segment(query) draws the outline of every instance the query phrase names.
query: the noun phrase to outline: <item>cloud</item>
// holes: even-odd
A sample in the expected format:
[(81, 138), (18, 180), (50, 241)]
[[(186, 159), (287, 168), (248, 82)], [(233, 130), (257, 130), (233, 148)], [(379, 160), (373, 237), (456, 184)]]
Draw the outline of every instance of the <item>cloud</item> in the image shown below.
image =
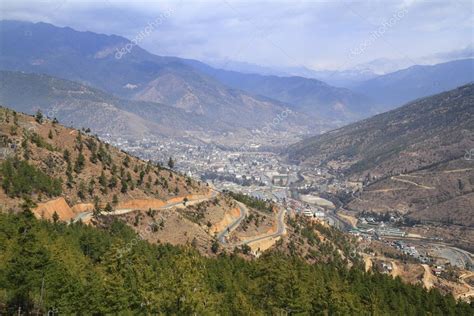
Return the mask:
[[(381, 57), (413, 59), (438, 52), (458, 50), (472, 43), (473, 39), (472, 26), (473, 22), (472, 5), (471, 1), (422, 1), (400, 0), (376, 1), (237, 1), (219, 0), (202, 2), (185, 0), (156, 2), (151, 1), (126, 2), (109, 0), (96, 2), (73, 0), (43, 1), (9, 0), (3, 2), (2, 18), (49, 22), (61, 26), (70, 26), (76, 29), (108, 34), (118, 34), (132, 39), (164, 12), (171, 11), (171, 15), (139, 44), (153, 53), (199, 59), (224, 64), (229, 60), (272, 66), (305, 66), (311, 68), (346, 68)], [(405, 16), (392, 26), (354, 58), (350, 55), (352, 50), (371, 38), (373, 32), (400, 10), (406, 10)]]

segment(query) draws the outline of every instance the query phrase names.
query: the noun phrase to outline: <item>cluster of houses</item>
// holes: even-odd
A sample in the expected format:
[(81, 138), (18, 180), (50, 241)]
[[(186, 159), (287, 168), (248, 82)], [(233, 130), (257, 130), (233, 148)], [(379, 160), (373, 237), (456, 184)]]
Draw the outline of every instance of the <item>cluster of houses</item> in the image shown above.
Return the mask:
[(431, 262), (431, 258), (424, 252), (420, 252), (416, 247), (412, 245), (407, 245), (404, 241), (400, 241), (398, 240), (393, 242), (390, 244), (404, 254), (412, 257), (422, 263), (429, 263)]
[(326, 217), (326, 215), (323, 208), (305, 203), (298, 200), (292, 199), (287, 199), (287, 210), (288, 210), (290, 214), (297, 214), (302, 215), (310, 219), (315, 219), (324, 220)]

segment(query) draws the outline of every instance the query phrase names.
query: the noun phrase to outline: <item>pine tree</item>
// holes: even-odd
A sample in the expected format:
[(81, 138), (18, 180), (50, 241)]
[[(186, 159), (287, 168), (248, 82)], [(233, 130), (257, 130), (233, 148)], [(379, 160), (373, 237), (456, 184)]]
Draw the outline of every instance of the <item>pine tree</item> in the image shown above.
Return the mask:
[(106, 275), (104, 283), (104, 304), (107, 308), (107, 313), (119, 313), (122, 311), (126, 310), (129, 302), (130, 292), (124, 286), (125, 281), (122, 275), (124, 272), (125, 262), (126, 258), (116, 256), (125, 245), (119, 244), (113, 244), (110, 250), (104, 257), (103, 265), (105, 268)]
[(77, 193), (79, 198), (83, 200), (85, 199), (85, 193), (86, 189), (85, 184), (81, 179), (80, 185), (79, 183), (78, 193)]
[(173, 157), (169, 157), (168, 163), (168, 167), (171, 169), (173, 169), (175, 165), (175, 163), (173, 159), (171, 158)]
[(40, 124), (44, 123), (43, 122), (43, 115), (41, 111), (41, 110), (38, 109), (35, 115), (35, 119), (37, 123), (38, 122)]
[(81, 151), (79, 154), (77, 158), (75, 163), (74, 170), (77, 173), (81, 173), (85, 166), (85, 158)]
[(68, 161), (66, 170), (66, 174), (67, 180), (66, 185), (70, 188), (72, 188), (74, 183), (74, 180), (72, 172), (72, 167), (70, 162)]
[(66, 162), (69, 163), (71, 161), (70, 158), (70, 153), (66, 148), (63, 153), (63, 157)]
[(130, 163), (130, 159), (128, 155), (124, 158), (123, 163), (123, 165), (127, 168), (128, 168)]
[(119, 201), (118, 202), (118, 198), (116, 194), (114, 194), (112, 199), (112, 203), (115, 207), (117, 205)]
[(124, 178), (122, 178), (121, 183), (121, 191), (122, 193), (126, 193), (128, 191), (128, 187), (127, 182)]
[(12, 290), (10, 305), (20, 307), (23, 312), (27, 312), (33, 310), (33, 296), (41, 287), (42, 279), (50, 264), (50, 254), (41, 244), (37, 238), (33, 228), (34, 220), (30, 214), (26, 213), (20, 219), (17, 242), (12, 250), (11, 257), (6, 264), (4, 277), (6, 282)]
[(90, 196), (93, 196), (95, 185), (95, 180), (92, 178), (91, 178), (88, 185), (88, 192)]
[(219, 244), (216, 239), (215, 241), (214, 239), (214, 241), (211, 246), (211, 250), (214, 254), (218, 252), (219, 248)]
[(56, 223), (59, 221), (59, 216), (55, 210), (52, 216), (53, 222)]
[(109, 184), (108, 184), (110, 188), (115, 188), (117, 185), (117, 177), (114, 175), (112, 175), (109, 181)]
[(102, 187), (103, 190), (106, 189), (107, 185), (107, 179), (103, 170), (102, 171), (99, 177), (99, 183)]
[(111, 204), (107, 202), (106, 207), (105, 205), (104, 211), (109, 213), (113, 211), (113, 208)]

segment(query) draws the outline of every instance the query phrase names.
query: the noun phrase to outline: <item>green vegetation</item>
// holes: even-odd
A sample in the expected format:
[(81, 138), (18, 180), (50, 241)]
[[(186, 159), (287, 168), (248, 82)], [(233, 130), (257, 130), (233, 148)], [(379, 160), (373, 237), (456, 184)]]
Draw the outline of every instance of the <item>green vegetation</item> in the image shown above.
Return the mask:
[[(31, 135), (30, 139), (32, 143), (34, 143), (37, 147), (44, 148), (50, 151), (55, 151), (55, 148), (50, 144), (42, 137), (38, 134), (33, 132)], [(53, 136), (49, 137), (52, 138), (52, 137)]]
[(35, 115), (35, 119), (37, 123), (38, 122), (40, 124), (44, 123), (43, 122), (43, 118), (44, 118), (42, 113), (41, 110), (38, 109)]
[(473, 315), (474, 307), (464, 303), (458, 303), (450, 296), (443, 296), (436, 290), (426, 291), (421, 286), (406, 285), (400, 280), (376, 273), (368, 274), (359, 269), (337, 269), (331, 264), (310, 265), (297, 257), (291, 257), (275, 252), (266, 254), (256, 260), (248, 261), (233, 255), (221, 255), (215, 258), (203, 257), (190, 247), (176, 247), (168, 245), (152, 245), (142, 240), (126, 225), (117, 221), (112, 222), (100, 230), (80, 224), (69, 225), (36, 220), (30, 212), (15, 215), (0, 214), (0, 314), (15, 314), (20, 306), (23, 313), (45, 313), (51, 308), (62, 314), (97, 314), (258, 315), (270, 314), (331, 315)]
[[(177, 211), (187, 219), (197, 224), (202, 224), (209, 207), (210, 207), (210, 202), (209, 201), (205, 201), (199, 203), (195, 205), (191, 205), (187, 207), (182, 209), (178, 209)], [(183, 199), (183, 204), (188, 202), (189, 200), (186, 198)], [(211, 223), (208, 227), (212, 227)]]
[(272, 212), (273, 208), (273, 206), (270, 202), (240, 193), (237, 193), (229, 191), (227, 193), (234, 199), (242, 203), (243, 203), (249, 207), (259, 210), (267, 212)]
[(172, 157), (169, 157), (168, 163), (167, 163), (169, 168), (172, 169), (174, 168), (175, 164), (174, 159), (173, 161)]
[(9, 159), (0, 164), (0, 173), (2, 180), (2, 186), (5, 192), (11, 197), (19, 197), (23, 195), (30, 195), (34, 193), (43, 193), (49, 196), (57, 196), (62, 193), (61, 180), (52, 178), (40, 170), (24, 161), (22, 161), (15, 159)]
[(75, 162), (74, 169), (75, 172), (77, 173), (81, 173), (85, 166), (85, 158), (81, 151), (79, 154)]

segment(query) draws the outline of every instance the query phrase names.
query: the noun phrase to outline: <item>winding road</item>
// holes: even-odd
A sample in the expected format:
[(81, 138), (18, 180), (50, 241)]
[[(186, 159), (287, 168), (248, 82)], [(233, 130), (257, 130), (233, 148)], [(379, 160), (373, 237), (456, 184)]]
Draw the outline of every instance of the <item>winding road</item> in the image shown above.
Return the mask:
[(257, 236), (253, 238), (237, 243), (236, 246), (240, 246), (245, 244), (247, 245), (254, 242), (261, 241), (261, 240), (273, 238), (284, 235), (286, 232), (286, 227), (284, 221), (284, 217), (286, 213), (286, 211), (284, 208), (280, 208), (278, 213), (277, 216), (277, 223), (278, 227), (276, 232), (274, 233)]
[[(280, 207), (276, 216), (277, 222), (277, 231), (274, 233), (262, 235), (258, 235), (252, 238), (235, 244), (230, 246), (238, 246), (276, 237), (280, 236), (286, 233), (286, 227), (284, 221), (284, 217), (286, 213), (285, 209)], [(227, 238), (229, 234), (237, 228), (249, 213), (247, 206), (240, 202), (236, 202), (240, 211), (240, 215), (220, 232), (217, 235), (217, 240), (224, 245), (227, 244)], [(73, 223), (89, 220), (93, 215), (93, 211), (81, 212), (74, 218)], [(107, 213), (103, 212), (102, 215), (113, 216), (121, 215), (136, 211), (137, 209), (128, 208), (126, 209), (118, 209)], [(190, 205), (206, 201), (218, 195), (218, 191), (212, 190), (211, 197), (191, 199), (187, 201), (186, 205)], [(155, 209), (157, 210), (165, 210), (184, 204), (180, 201), (178, 202), (172, 202)]]
[[(286, 227), (284, 221), (284, 217), (287, 211), (283, 208), (280, 208), (276, 216), (277, 222), (277, 230), (275, 233), (260, 235), (258, 235), (252, 238), (233, 244), (233, 246), (238, 246), (247, 245), (259, 241), (276, 237), (281, 236), (286, 233)], [(223, 244), (227, 244), (226, 238), (229, 234), (239, 226), (242, 221), (249, 213), (247, 208), (243, 203), (238, 202), (239, 207), (241, 211), (240, 216), (217, 235), (217, 240)]]
[[(134, 208), (128, 208), (126, 209), (117, 209), (111, 212), (102, 212), (102, 215), (113, 216), (126, 214), (138, 210)], [(218, 192), (213, 190), (211, 192), (211, 196), (203, 198), (189, 199), (186, 203), (186, 205), (190, 205), (200, 203), (211, 199), (217, 196)], [(80, 220), (84, 221), (89, 219), (93, 216), (93, 211), (88, 211), (80, 213), (74, 218), (73, 223), (75, 223)], [(183, 205), (183, 201), (179, 201), (177, 202), (167, 203), (167, 204), (155, 209), (158, 210), (164, 210), (169, 209), (175, 207), (179, 205)]]
[(240, 211), (240, 216), (235, 220), (233, 222), (226, 226), (224, 230), (217, 234), (217, 240), (223, 244), (227, 244), (226, 237), (229, 234), (239, 226), (242, 221), (248, 214), (249, 213), (247, 207), (243, 204), (239, 202), (236, 203), (238, 204)]

